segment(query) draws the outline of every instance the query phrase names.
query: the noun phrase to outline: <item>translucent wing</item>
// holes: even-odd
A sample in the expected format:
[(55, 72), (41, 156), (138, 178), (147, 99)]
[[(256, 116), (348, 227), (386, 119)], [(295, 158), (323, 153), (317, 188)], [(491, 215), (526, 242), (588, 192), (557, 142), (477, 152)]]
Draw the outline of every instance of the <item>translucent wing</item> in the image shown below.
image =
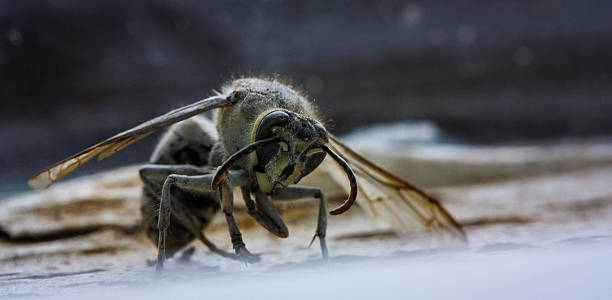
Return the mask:
[[(372, 215), (391, 223), (394, 229), (400, 232), (423, 230), (446, 231), (466, 242), (466, 236), (462, 228), (438, 201), (423, 191), (392, 174), (358, 154), (334, 137), (330, 135), (329, 147), (346, 161), (351, 167), (357, 178), (358, 188), (358, 194), (357, 203)], [(340, 171), (339, 176), (346, 177)]]
[(31, 188), (44, 189), (51, 185), (76, 169), (97, 155), (99, 160), (106, 158), (160, 129), (206, 111), (218, 108), (229, 106), (233, 104), (226, 97), (218, 96), (213, 96), (183, 107), (176, 109), (109, 138), (46, 168), (34, 175), (28, 182)]

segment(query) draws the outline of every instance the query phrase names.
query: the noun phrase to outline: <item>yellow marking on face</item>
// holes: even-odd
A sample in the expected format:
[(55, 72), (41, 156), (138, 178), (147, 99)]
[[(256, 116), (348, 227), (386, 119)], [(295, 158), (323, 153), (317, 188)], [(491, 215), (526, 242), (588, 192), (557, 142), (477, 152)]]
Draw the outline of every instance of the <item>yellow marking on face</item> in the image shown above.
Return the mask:
[(275, 178), (279, 178), (281, 175), (284, 169), (289, 165), (290, 161), (290, 157), (287, 155), (279, 154), (276, 158), (270, 161), (266, 167), (266, 173), (271, 175), (271, 177)]
[(252, 169), (259, 164), (258, 158), (255, 151), (254, 151), (250, 153), (250, 164), (251, 169)]
[(302, 171), (305, 167), (305, 164), (302, 162), (297, 162), (294, 168), (294, 172), (288, 177), (286, 181), (290, 182), (290, 184), (297, 184), (296, 180), (300, 179), (302, 172)]
[(272, 182), (270, 182), (270, 179), (268, 175), (264, 173), (256, 172), (255, 172), (257, 183), (261, 192), (265, 194), (269, 194), (272, 192), (273, 186)]
[(308, 150), (305, 154), (307, 156), (311, 156), (318, 153), (322, 153), (324, 151), (320, 148), (312, 148)]
[(282, 151), (285, 152), (289, 151), (289, 146), (286, 142), (282, 141), (278, 143), (280, 144), (279, 145)]

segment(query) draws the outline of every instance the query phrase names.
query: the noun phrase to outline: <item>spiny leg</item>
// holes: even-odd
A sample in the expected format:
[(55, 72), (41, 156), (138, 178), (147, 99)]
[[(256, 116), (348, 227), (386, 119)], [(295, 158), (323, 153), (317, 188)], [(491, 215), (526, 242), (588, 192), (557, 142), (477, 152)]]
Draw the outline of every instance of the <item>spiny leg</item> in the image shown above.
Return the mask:
[(209, 174), (210, 168), (206, 167), (201, 167), (190, 165), (167, 165), (147, 164), (139, 168), (139, 175), (144, 184), (145, 188), (150, 192), (154, 194), (159, 194), (160, 190), (165, 182), (165, 181), (169, 175), (189, 175), (187, 176), (204, 175)]
[[(204, 175), (191, 176), (181, 175), (169, 175), (166, 179), (162, 188), (159, 214), (158, 225), (159, 232), (158, 243), (158, 253), (157, 270), (162, 270), (164, 262), (166, 257), (165, 252), (165, 246), (168, 228), (170, 224), (171, 208), (173, 203), (172, 199), (171, 188), (175, 187), (188, 192), (211, 193), (212, 191), (210, 187), (212, 182), (213, 174), (208, 174)], [(239, 171), (235, 171), (230, 173), (232, 179), (239, 184), (245, 184), (248, 180), (248, 176), (243, 172)], [(213, 243), (206, 239), (201, 232), (196, 236), (212, 250), (217, 248)], [(182, 211), (179, 209), (178, 212)]]
[(259, 192), (256, 195), (257, 207), (251, 197), (251, 193), (249, 187), (241, 187), (242, 193), (247, 209), (248, 214), (252, 217), (261, 225), (270, 232), (279, 237), (285, 238), (288, 237), (288, 229), (281, 217), (278, 211), (271, 201), (270, 197)]
[(221, 200), (221, 206), (224, 213), (228, 225), (231, 241), (236, 254), (247, 263), (254, 263), (260, 261), (259, 256), (253, 254), (248, 251), (242, 239), (242, 235), (233, 214), (233, 195), (229, 178), (226, 181), (221, 183), (219, 187), (219, 191)]
[(186, 206), (182, 203), (181, 198), (171, 197), (171, 212), (182, 225), (186, 228), (199, 240), (205, 245), (214, 253), (226, 258), (237, 259), (236, 255), (220, 249), (212, 242), (205, 236), (201, 230), (203, 227), (200, 220), (192, 214)]
[(172, 176), (168, 176), (165, 181), (162, 188), (158, 221), (158, 228), (159, 232), (158, 241), (158, 255), (157, 259), (156, 270), (159, 272), (163, 270), (163, 266), (166, 258), (166, 252), (165, 254), (166, 245), (167, 231), (170, 224), (171, 208), (171, 203), (170, 199), (171, 195), (170, 191), (173, 184), (176, 180), (176, 177)]
[[(200, 167), (189, 165), (162, 165), (150, 164), (144, 166), (139, 169), (139, 174), (147, 190), (152, 193), (157, 193), (169, 175), (207, 175), (209, 170), (207, 167)], [(186, 206), (182, 203), (181, 198), (170, 196), (168, 201), (171, 201), (170, 205), (171, 214), (175, 215), (177, 220), (213, 252), (228, 258), (236, 258), (235, 255), (219, 249), (215, 244), (208, 240), (201, 230), (203, 227), (200, 220), (193, 215)], [(164, 242), (164, 253), (165, 251), (165, 240)]]
[(272, 195), (272, 199), (281, 201), (286, 200), (296, 200), (311, 197), (319, 199), (319, 209), (317, 223), (317, 227), (311, 243), (318, 237), (320, 241), (321, 252), (324, 260), (328, 260), (328, 251), (325, 238), (326, 236), (327, 223), (326, 204), (324, 197), (320, 189), (308, 187), (288, 187), (286, 188), (278, 188), (273, 191)]

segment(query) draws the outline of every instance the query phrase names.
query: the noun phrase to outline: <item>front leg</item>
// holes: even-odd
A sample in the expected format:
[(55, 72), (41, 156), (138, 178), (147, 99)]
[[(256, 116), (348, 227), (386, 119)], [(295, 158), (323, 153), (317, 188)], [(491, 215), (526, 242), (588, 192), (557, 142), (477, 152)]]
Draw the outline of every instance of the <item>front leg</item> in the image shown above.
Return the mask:
[(139, 168), (139, 175), (144, 185), (144, 188), (148, 190), (151, 194), (159, 195), (165, 180), (171, 175), (182, 175), (193, 176), (210, 174), (210, 167), (201, 167), (190, 165), (169, 165), (147, 164)]
[(250, 263), (255, 263), (260, 261), (259, 256), (253, 254), (248, 251), (242, 239), (242, 235), (233, 214), (233, 195), (229, 179), (224, 183), (220, 183), (219, 190), (222, 210), (225, 215), (229, 230), (231, 241), (236, 254), (244, 261)]
[[(158, 241), (158, 251), (157, 270), (161, 271), (166, 258), (165, 249), (166, 238), (168, 233), (168, 229), (170, 225), (170, 219), (172, 211), (179, 213), (179, 217), (186, 217), (180, 214), (182, 212), (180, 203), (174, 203), (172, 199), (171, 189), (177, 188), (187, 192), (208, 193), (213, 192), (211, 188), (211, 183), (213, 178), (213, 174), (198, 175), (192, 176), (172, 174), (166, 178), (162, 187), (158, 223), (159, 234)], [(244, 171), (231, 171), (228, 178), (239, 185), (244, 185), (248, 183), (248, 177)], [(212, 250), (216, 249), (212, 243), (208, 244), (206, 238), (202, 240)], [(231, 193), (227, 193), (229, 196), (229, 207), (232, 204)], [(228, 182), (225, 188), (231, 191), (231, 188)], [(237, 226), (232, 227), (230, 224), (230, 234), (234, 227), (237, 231)], [(177, 206), (174, 210), (172, 207), (173, 204)], [(225, 253), (221, 251), (217, 252), (223, 255)], [(190, 219), (184, 219), (185, 223)], [(235, 220), (232, 222), (235, 224)]]
[(270, 197), (258, 191), (256, 195), (257, 206), (251, 198), (251, 193), (249, 187), (241, 187), (242, 191), (243, 199), (247, 207), (248, 214), (252, 217), (262, 226), (270, 232), (279, 237), (284, 238), (288, 237), (289, 231), (280, 214), (272, 202)]
[(319, 199), (319, 210), (318, 214), (317, 227), (311, 243), (318, 237), (320, 241), (321, 252), (323, 260), (328, 260), (328, 251), (325, 238), (326, 236), (327, 223), (326, 204), (324, 197), (320, 189), (308, 187), (289, 187), (285, 188), (277, 188), (272, 193), (272, 200), (296, 200), (311, 197)]
[[(210, 168), (206, 167), (200, 167), (189, 165), (161, 165), (149, 164), (140, 168), (139, 174), (146, 190), (153, 195), (161, 195), (162, 187), (169, 175), (185, 175), (189, 176), (204, 175), (209, 175)], [(234, 258), (234, 254), (226, 252), (220, 249), (206, 237), (202, 231), (203, 225), (201, 220), (193, 215), (191, 211), (182, 202), (182, 198), (176, 198), (171, 193), (165, 197), (165, 201), (169, 201), (170, 213), (177, 220), (198, 239), (208, 247), (213, 252), (225, 257)], [(197, 180), (204, 181), (204, 179), (192, 178), (192, 181)], [(168, 184), (176, 186), (174, 180)], [(161, 226), (169, 226), (163, 222)], [(169, 204), (163, 204), (165, 208)], [(192, 188), (187, 191), (193, 192)], [(166, 244), (167, 240), (161, 243)], [(216, 193), (211, 193), (211, 195), (216, 195)], [(159, 226), (159, 217), (158, 219), (158, 228)], [(143, 216), (147, 214), (143, 213)]]

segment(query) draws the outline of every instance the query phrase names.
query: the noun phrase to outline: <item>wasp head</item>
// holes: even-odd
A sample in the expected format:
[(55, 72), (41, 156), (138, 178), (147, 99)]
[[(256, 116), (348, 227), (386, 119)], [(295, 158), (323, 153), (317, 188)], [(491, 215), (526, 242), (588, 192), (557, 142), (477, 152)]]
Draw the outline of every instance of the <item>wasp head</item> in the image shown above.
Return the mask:
[(255, 176), (258, 190), (266, 194), (271, 194), (276, 187), (284, 187), (298, 183), (300, 179), (312, 172), (319, 166), (328, 154), (342, 167), (349, 180), (351, 192), (347, 200), (340, 206), (329, 213), (334, 215), (343, 213), (351, 207), (357, 196), (357, 181), (351, 168), (344, 159), (333, 151), (328, 145), (329, 139), (327, 131), (318, 121), (284, 109), (274, 109), (260, 115), (253, 128), (252, 143), (242, 148), (227, 159), (217, 170), (211, 184), (213, 190), (218, 189), (220, 183), (227, 177), (230, 167), (245, 155), (253, 154), (251, 162), (251, 169)]
[(276, 109), (262, 114), (255, 124), (253, 135), (253, 142), (278, 137), (278, 142), (267, 144), (257, 148), (255, 152), (256, 157), (253, 161), (253, 168), (260, 188), (264, 193), (269, 193), (277, 186), (286, 186), (298, 183), (300, 179), (307, 175), (317, 168), (327, 155), (323, 148), (328, 143), (328, 133), (321, 123), (315, 120), (287, 110)]

